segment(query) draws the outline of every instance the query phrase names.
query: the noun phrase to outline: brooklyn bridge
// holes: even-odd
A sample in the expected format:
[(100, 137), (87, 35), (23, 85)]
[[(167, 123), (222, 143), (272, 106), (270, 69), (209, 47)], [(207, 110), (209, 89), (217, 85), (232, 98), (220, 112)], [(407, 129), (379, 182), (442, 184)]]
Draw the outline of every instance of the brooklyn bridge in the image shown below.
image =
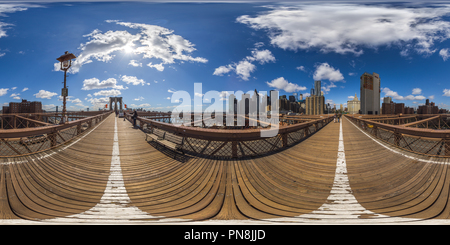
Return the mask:
[(276, 137), (260, 137), (261, 127), (192, 126), (196, 118), (192, 116), (192, 125), (174, 126), (168, 113), (138, 112), (135, 127), (131, 111), (126, 112), (123, 119), (111, 111), (67, 112), (67, 121), (61, 124), (61, 114), (53, 113), (17, 114), (1, 115), (0, 144), (0, 224), (122, 224), (126, 223), (165, 224), (372, 224), (450, 224), (450, 172), (448, 168), (450, 161), (450, 115), (344, 115), (339, 123), (333, 121), (333, 115), (299, 116), (279, 116), (280, 125)]

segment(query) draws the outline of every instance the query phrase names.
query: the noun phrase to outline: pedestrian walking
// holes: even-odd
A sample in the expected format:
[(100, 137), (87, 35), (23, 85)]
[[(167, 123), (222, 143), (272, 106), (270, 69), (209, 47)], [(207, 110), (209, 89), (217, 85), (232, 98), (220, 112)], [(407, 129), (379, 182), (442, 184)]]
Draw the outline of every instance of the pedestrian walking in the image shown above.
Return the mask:
[(137, 116), (137, 112), (135, 109), (132, 117), (133, 119), (133, 127), (136, 128), (136, 122)]
[(336, 114), (334, 114), (334, 123), (336, 123)]

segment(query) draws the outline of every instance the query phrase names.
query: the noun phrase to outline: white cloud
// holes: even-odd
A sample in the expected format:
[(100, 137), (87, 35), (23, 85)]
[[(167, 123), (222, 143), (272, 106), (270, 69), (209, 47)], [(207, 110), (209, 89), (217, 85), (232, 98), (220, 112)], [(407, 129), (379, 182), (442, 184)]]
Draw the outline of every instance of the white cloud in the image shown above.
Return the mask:
[(316, 69), (314, 73), (313, 78), (315, 80), (328, 80), (332, 82), (342, 81), (344, 78), (342, 74), (339, 69), (336, 69), (332, 67), (327, 63), (320, 63), (322, 64), (315, 65)]
[[(177, 61), (185, 61), (206, 63), (208, 60), (201, 57), (193, 57), (189, 55), (196, 50), (194, 47), (195, 45), (178, 35), (173, 34), (174, 31), (160, 26), (126, 22), (122, 22), (114, 20), (107, 20), (106, 23), (113, 23), (135, 29), (140, 30), (135, 35), (125, 30), (117, 31), (110, 30), (104, 33), (97, 29), (84, 36), (88, 38), (88, 42), (80, 44), (79, 48), (81, 52), (71, 65), (70, 73), (77, 73), (82, 66), (95, 60), (103, 62), (109, 62), (113, 60), (115, 56), (115, 52), (123, 51), (129, 53), (142, 54), (142, 58), (152, 58), (161, 60), (161, 64), (155, 65), (147, 65), (153, 67), (161, 71), (164, 69), (163, 65), (175, 63)], [(132, 59), (128, 65), (139, 66), (143, 65)], [(59, 63), (54, 63), (54, 70), (59, 71)]]
[(137, 85), (141, 84), (143, 86), (147, 83), (142, 79), (138, 79), (138, 78), (134, 76), (130, 76), (124, 75), (121, 78), (121, 80), (128, 84)]
[(427, 97), (430, 98), (428, 99), (434, 100), (435, 96), (433, 95)]
[(256, 48), (259, 48), (265, 45), (263, 42), (259, 42), (254, 44)]
[(142, 63), (139, 63), (135, 60), (130, 60), (130, 63), (127, 65), (131, 65), (135, 67), (142, 67)]
[(47, 91), (43, 90), (39, 90), (39, 92), (33, 95), (37, 98), (49, 99), (53, 98), (52, 97), (57, 95), (57, 93)]
[(104, 108), (106, 104), (109, 104), (109, 99), (108, 97), (105, 97), (101, 98), (92, 98), (88, 100), (93, 106), (94, 110), (97, 110), (99, 108)]
[(250, 74), (252, 72), (256, 69), (256, 66), (253, 64), (246, 60), (242, 61), (240, 61), (238, 65), (235, 66), (235, 70), (236, 74), (242, 78), (244, 80), (249, 80)]
[(420, 54), (429, 55), (436, 51), (433, 47), (435, 42), (440, 42), (450, 38), (450, 23), (442, 19), (449, 13), (450, 6), (442, 6), (438, 8), (430, 7), (419, 7), (409, 8), (389, 7), (385, 5), (329, 4), (319, 4), (315, 5), (306, 4), (294, 7), (274, 7), (270, 10), (253, 17), (246, 15), (238, 17), (237, 21), (257, 30), (263, 30), (267, 31), (271, 44), (287, 50), (312, 49), (317, 49), (324, 53), (333, 52), (341, 54), (350, 53), (361, 56), (363, 47), (376, 48), (380, 46), (398, 46), (405, 56), (411, 49)]
[(445, 62), (450, 56), (449, 49), (447, 48), (443, 49), (442, 48), (439, 52), (439, 54), (443, 59)]
[(92, 78), (90, 79), (86, 79), (83, 81), (83, 85), (82, 90), (102, 89), (108, 88), (121, 89), (126, 89), (128, 88), (124, 88), (123, 85), (117, 85), (117, 80), (114, 78), (109, 78), (100, 82), (100, 80), (96, 78)]
[(349, 101), (350, 100), (353, 100), (354, 98), (354, 96), (348, 96)]
[(324, 94), (328, 94), (328, 92), (332, 89), (330, 88), (338, 87), (332, 82), (331, 82), (328, 84), (324, 83), (325, 86), (322, 86), (321, 89), (324, 93)]
[(271, 52), (269, 50), (265, 49), (266, 50), (253, 50), (252, 52), (252, 56), (247, 57), (247, 60), (252, 61), (254, 60), (260, 62), (258, 63), (262, 64), (270, 62), (275, 62), (275, 58)]
[(444, 93), (443, 96), (450, 97), (450, 89), (444, 89), (443, 92)]
[(30, 88), (25, 87), (22, 91), (23, 92), (28, 90)]
[(94, 96), (117, 96), (121, 94), (121, 92), (120, 91), (115, 89), (110, 89), (112, 90), (102, 90), (98, 92), (94, 93)]
[(16, 93), (18, 94), (14, 93), (10, 95), (10, 97), (14, 97), (20, 95), (20, 93)]
[(149, 66), (149, 67), (157, 69), (159, 71), (163, 71), (164, 69), (163, 63), (153, 65), (151, 61), (149, 64), (146, 65)]
[(51, 104), (47, 105), (43, 104), (42, 107), (43, 110), (48, 110), (46, 111), (51, 110), (55, 110), (56, 106), (57, 105)]
[(418, 95), (416, 96), (412, 95), (404, 96), (399, 95), (397, 92), (393, 91), (386, 87), (381, 90), (385, 95), (384, 97), (391, 97), (395, 100), (422, 100), (426, 99), (426, 97), (422, 95)]
[[(26, 4), (22, 4), (2, 3), (0, 6), (0, 16), (5, 17), (6, 17), (6, 13), (13, 13), (19, 11), (24, 11), (32, 7), (39, 7), (38, 5)], [(10, 25), (11, 26), (15, 26), (13, 24), (2, 22), (0, 22), (0, 38), (8, 36), (6, 33), (6, 29), (8, 29)], [(0, 53), (0, 57), (6, 54), (4, 53)]]
[(171, 93), (175, 93), (177, 91), (175, 90), (171, 88), (172, 89), (168, 89), (168, 92)]
[(18, 96), (16, 96), (14, 97), (12, 98), (18, 100), (22, 99)]
[(82, 102), (79, 98), (75, 98), (77, 99), (71, 100), (71, 103), (82, 103)]
[(133, 99), (136, 101), (141, 101), (145, 99), (141, 96), (138, 96), (140, 97)]
[(12, 87), (11, 90), (13, 90), (17, 89), (17, 87)]
[[(104, 62), (110, 62), (114, 57), (114, 52), (124, 50), (128, 47), (133, 46), (135, 41), (139, 40), (140, 35), (133, 35), (126, 31), (108, 31), (105, 33), (103, 33), (97, 29), (83, 37), (89, 37), (89, 41), (83, 44), (81, 44), (79, 48), (81, 52), (78, 56), (72, 63), (71, 69), (69, 69), (68, 73), (77, 73), (82, 66), (89, 63), (93, 62), (93, 59)], [(59, 71), (60, 67), (59, 62), (54, 64), (55, 71)]]
[(242, 79), (246, 81), (249, 80), (250, 74), (256, 70), (256, 66), (252, 62), (256, 61), (260, 63), (261, 65), (270, 62), (275, 62), (275, 58), (270, 51), (266, 49), (267, 50), (252, 50), (252, 56), (248, 56), (243, 59), (237, 63), (230, 64), (216, 68), (213, 75), (223, 76), (222, 75), (233, 71)]
[(0, 91), (0, 96), (1, 96), (5, 95), (8, 91), (10, 89), (6, 88), (1, 88)]
[(419, 88), (414, 88), (412, 91), (413, 96), (415, 94), (421, 94), (422, 92), (423, 91)]
[(306, 72), (306, 68), (304, 66), (300, 66), (295, 68), (298, 70), (300, 70)]
[(226, 66), (221, 66), (215, 69), (214, 73), (213, 74), (213, 75), (217, 75), (222, 76), (222, 75), (227, 73), (235, 69), (234, 68), (232, 65), (228, 65)]
[(151, 105), (147, 103), (142, 103), (144, 104), (135, 105), (137, 104), (132, 104), (130, 105), (132, 109), (133, 108), (139, 108), (150, 109)]
[(282, 77), (278, 77), (280, 78), (275, 79), (270, 82), (266, 82), (267, 85), (271, 87), (273, 87), (279, 90), (283, 90), (286, 92), (291, 93), (289, 92), (294, 92), (306, 90), (306, 87), (291, 83), (286, 80)]

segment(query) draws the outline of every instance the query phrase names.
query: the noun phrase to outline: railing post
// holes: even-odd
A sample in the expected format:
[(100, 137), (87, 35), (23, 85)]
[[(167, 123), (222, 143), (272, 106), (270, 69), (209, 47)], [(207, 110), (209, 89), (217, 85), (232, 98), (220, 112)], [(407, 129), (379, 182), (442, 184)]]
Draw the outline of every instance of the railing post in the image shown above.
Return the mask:
[(288, 144), (287, 139), (287, 133), (282, 133), (284, 134), (280, 134), (282, 141), (282, 147), (287, 147)]
[(400, 133), (397, 132), (397, 130), (394, 130), (394, 143), (397, 147), (398, 146), (400, 145), (400, 141), (401, 137), (402, 137)]
[(309, 136), (309, 127), (305, 127), (304, 130), (304, 136), (305, 138)]
[(237, 146), (238, 141), (232, 141), (232, 156), (233, 158), (237, 158), (238, 157), (237, 154), (238, 147)]
[(52, 148), (53, 147), (56, 146), (57, 142), (57, 138), (56, 140), (57, 135), (56, 132), (54, 132), (48, 135), (48, 136), (50, 140), (50, 144)]
[(450, 156), (450, 134), (447, 134), (444, 140), (444, 155), (446, 156)]

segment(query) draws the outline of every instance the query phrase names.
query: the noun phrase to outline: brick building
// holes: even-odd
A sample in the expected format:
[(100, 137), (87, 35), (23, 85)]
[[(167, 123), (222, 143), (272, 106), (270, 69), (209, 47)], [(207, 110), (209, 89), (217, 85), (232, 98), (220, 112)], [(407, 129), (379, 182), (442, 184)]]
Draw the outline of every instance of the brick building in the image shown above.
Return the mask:
[(426, 102), (426, 104), (418, 107), (417, 114), (437, 114), (439, 113), (439, 109), (437, 105), (436, 107), (434, 102), (431, 102), (430, 104), (429, 99), (427, 99)]
[(28, 113), (41, 113), (42, 111), (42, 106), (41, 102), (37, 101), (32, 102), (22, 99), (22, 102), (11, 102), (10, 101), (9, 106), (3, 106), (3, 114), (9, 114)]

